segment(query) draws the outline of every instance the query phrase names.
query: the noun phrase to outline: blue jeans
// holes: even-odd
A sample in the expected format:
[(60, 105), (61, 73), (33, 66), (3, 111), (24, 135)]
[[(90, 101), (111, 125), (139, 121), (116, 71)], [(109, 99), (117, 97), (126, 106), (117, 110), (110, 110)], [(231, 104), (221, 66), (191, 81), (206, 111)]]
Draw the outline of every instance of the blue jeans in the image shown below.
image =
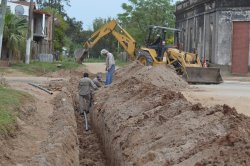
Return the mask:
[(110, 69), (107, 71), (106, 76), (106, 80), (105, 85), (108, 85), (112, 83), (113, 74), (115, 70), (115, 65), (112, 65)]

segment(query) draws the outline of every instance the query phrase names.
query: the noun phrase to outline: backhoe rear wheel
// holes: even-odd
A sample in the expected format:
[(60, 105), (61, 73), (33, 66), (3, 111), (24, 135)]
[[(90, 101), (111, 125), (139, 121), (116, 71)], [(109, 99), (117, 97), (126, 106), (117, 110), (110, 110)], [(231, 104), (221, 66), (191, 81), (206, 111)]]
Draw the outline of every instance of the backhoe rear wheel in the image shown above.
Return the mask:
[(144, 51), (138, 51), (137, 56), (137, 60), (142, 64), (146, 66), (152, 66), (153, 64), (153, 60), (151, 56), (148, 52)]

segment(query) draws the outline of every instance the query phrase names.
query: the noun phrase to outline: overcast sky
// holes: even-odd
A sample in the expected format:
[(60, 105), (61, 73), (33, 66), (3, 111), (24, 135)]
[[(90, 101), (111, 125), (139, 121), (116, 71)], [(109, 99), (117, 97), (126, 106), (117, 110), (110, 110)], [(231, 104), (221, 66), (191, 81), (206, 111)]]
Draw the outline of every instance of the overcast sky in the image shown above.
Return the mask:
[(95, 18), (107, 18), (109, 17), (116, 18), (116, 17), (118, 13), (122, 13), (124, 12), (121, 6), (123, 2), (124, 3), (128, 3), (128, 0), (70, 0), (71, 7), (66, 7), (67, 14), (71, 17), (75, 17), (77, 21), (82, 21), (84, 30), (92, 29), (92, 23)]

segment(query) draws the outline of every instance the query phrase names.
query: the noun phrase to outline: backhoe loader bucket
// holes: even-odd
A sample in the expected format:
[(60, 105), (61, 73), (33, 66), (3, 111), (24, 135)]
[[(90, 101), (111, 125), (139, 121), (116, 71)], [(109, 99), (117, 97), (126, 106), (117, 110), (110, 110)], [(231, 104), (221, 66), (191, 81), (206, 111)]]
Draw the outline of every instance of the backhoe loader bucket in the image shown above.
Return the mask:
[(88, 55), (88, 49), (85, 49), (81, 48), (77, 50), (74, 52), (75, 59), (76, 57), (76, 62), (80, 64), (81, 64)]
[(222, 78), (220, 74), (220, 69), (218, 68), (210, 68), (192, 67), (186, 67), (186, 73), (184, 75), (185, 78), (188, 83), (212, 84), (218, 84), (223, 82)]

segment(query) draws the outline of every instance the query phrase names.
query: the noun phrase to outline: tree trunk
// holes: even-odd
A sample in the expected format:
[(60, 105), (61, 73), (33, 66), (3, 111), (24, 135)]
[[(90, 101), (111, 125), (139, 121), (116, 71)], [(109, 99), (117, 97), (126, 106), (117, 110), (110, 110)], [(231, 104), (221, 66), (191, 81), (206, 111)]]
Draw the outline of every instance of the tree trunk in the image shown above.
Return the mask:
[(7, 2), (7, 0), (1, 0), (1, 8), (0, 21), (1, 25), (0, 23), (0, 58), (1, 60), (2, 51), (2, 47), (3, 33), (4, 29), (5, 17)]

